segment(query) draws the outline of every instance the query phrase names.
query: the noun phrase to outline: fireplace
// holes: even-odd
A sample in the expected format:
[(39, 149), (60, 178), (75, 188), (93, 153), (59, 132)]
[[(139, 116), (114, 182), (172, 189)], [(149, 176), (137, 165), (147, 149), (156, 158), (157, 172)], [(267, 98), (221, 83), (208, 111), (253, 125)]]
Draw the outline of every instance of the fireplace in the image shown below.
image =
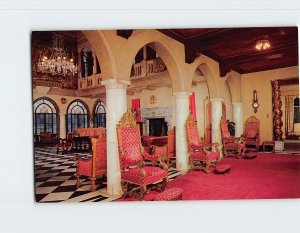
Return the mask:
[(164, 118), (151, 118), (153, 119), (149, 119), (149, 136), (166, 136), (167, 134), (168, 128), (167, 123)]
[[(151, 108), (142, 108), (140, 109), (141, 113), (141, 116), (143, 124), (143, 135), (146, 136), (158, 136), (167, 135), (168, 129), (173, 126), (172, 125), (172, 109), (169, 107), (155, 107)], [(150, 128), (150, 124), (151, 126), (151, 131)]]

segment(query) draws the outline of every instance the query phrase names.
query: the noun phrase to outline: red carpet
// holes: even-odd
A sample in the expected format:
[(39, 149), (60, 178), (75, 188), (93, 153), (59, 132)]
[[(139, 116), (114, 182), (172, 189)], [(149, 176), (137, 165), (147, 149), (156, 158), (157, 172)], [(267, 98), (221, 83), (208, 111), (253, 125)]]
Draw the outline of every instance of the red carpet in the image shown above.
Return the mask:
[[(182, 176), (176, 178), (168, 183), (167, 188), (178, 187), (183, 189), (183, 200), (218, 200), (241, 199), (270, 199), (293, 198), (300, 198), (300, 156), (283, 154), (268, 154), (258, 153), (257, 158), (248, 160), (242, 159), (229, 158), (223, 159), (221, 163), (231, 163), (231, 171), (225, 175), (212, 173), (206, 174), (201, 171), (192, 171)], [(151, 192), (145, 196), (145, 200), (151, 199), (156, 193)], [(119, 201), (134, 200), (132, 199), (120, 199)]]

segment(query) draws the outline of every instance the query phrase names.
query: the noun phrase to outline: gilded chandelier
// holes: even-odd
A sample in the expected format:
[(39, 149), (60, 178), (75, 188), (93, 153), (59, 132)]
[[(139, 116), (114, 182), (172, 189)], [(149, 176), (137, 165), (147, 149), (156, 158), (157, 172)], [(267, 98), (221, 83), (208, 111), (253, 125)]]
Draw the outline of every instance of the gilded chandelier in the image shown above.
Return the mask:
[(63, 45), (63, 39), (61, 34), (55, 33), (53, 37), (53, 46), (50, 50), (51, 54), (49, 58), (44, 54), (42, 54), (40, 60), (39, 58), (38, 66), (38, 70), (41, 72), (46, 73), (50, 73), (53, 75), (62, 75), (64, 76), (69, 75), (73, 75), (77, 73), (77, 67), (74, 63), (74, 59), (72, 58), (69, 59)]

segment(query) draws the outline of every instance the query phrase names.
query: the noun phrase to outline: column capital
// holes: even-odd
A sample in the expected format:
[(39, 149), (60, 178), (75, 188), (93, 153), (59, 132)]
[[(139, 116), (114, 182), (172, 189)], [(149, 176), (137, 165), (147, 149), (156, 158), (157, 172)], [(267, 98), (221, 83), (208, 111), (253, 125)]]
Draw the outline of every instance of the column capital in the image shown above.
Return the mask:
[(244, 104), (241, 102), (233, 102), (232, 105), (235, 106), (242, 106)]
[(176, 92), (172, 94), (174, 95), (173, 96), (177, 97), (175, 98), (180, 97), (187, 97), (185, 96), (189, 97), (190, 93), (188, 92)]
[(212, 98), (208, 100), (210, 100), (210, 102), (223, 102), (224, 100), (224, 98)]
[(108, 89), (124, 89), (124, 91), (129, 84), (130, 86), (130, 81), (126, 80), (119, 80), (113, 79), (109, 79), (107, 80), (101, 81), (101, 85), (107, 86), (105, 87)]

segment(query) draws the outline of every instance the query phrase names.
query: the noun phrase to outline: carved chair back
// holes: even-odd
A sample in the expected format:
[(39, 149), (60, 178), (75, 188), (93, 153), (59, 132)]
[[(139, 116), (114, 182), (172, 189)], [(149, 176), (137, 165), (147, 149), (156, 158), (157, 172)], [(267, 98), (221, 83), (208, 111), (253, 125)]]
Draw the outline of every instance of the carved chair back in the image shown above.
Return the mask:
[(123, 115), (117, 126), (117, 133), (118, 139), (119, 153), (121, 169), (124, 169), (129, 167), (130, 166), (138, 165), (139, 162), (143, 160), (141, 140), (139, 127), (136, 123), (135, 116), (132, 112), (127, 112), (123, 114)]
[(227, 122), (225, 121), (221, 121), (221, 131), (222, 139), (226, 139), (231, 137), (229, 132)]
[(168, 147), (168, 157), (170, 158), (175, 156), (175, 127), (173, 127), (168, 133), (167, 145)]
[(255, 116), (251, 116), (247, 119), (246, 123), (245, 136), (247, 138), (254, 138), (258, 136), (259, 136), (260, 121)]
[(197, 124), (192, 114), (189, 114), (185, 124), (186, 130), (186, 135), (187, 139), (188, 147), (191, 147), (193, 145), (199, 145), (203, 144), (202, 139), (201, 141), (199, 135), (198, 131)]
[(107, 162), (106, 143), (106, 132), (104, 128), (101, 133), (97, 139), (96, 138), (92, 138), (91, 140), (92, 142), (92, 149), (93, 153), (92, 162), (92, 176), (94, 177), (99, 175), (100, 174), (106, 173), (107, 166)]

